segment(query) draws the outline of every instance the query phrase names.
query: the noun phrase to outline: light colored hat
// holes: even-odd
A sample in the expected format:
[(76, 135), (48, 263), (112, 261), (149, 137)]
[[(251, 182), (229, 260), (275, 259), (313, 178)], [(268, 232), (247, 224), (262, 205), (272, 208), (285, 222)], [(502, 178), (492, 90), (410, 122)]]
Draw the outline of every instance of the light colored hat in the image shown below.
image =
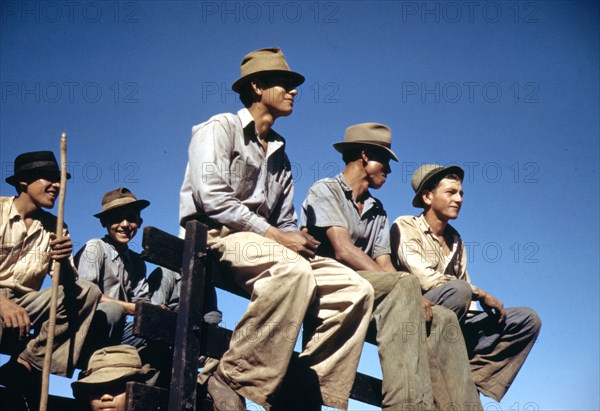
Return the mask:
[(266, 48), (254, 51), (247, 54), (243, 59), (241, 63), (241, 77), (233, 83), (232, 90), (239, 93), (240, 87), (257, 75), (262, 74), (272, 74), (283, 75), (291, 79), (293, 87), (297, 87), (303, 83), (305, 79), (301, 74), (291, 71), (282, 52), (279, 48)]
[(118, 208), (127, 207), (135, 209), (139, 211), (149, 206), (150, 202), (146, 200), (138, 200), (136, 196), (127, 188), (121, 187), (106, 193), (102, 199), (102, 212), (93, 215), (99, 219)]
[(133, 346), (127, 345), (119, 345), (102, 348), (94, 352), (90, 358), (87, 370), (81, 372), (79, 376), (79, 380), (72, 383), (71, 386), (74, 392), (79, 392), (93, 384), (102, 384), (124, 379), (146, 382), (154, 377), (157, 371), (148, 365), (142, 365), (140, 357), (137, 351)]
[(385, 149), (393, 160), (398, 161), (397, 157), (391, 149), (391, 129), (385, 125), (377, 123), (362, 123), (348, 127), (345, 132), (344, 141), (333, 144), (333, 147), (342, 154), (345, 150), (359, 146), (373, 146)]
[(458, 175), (462, 181), (464, 177), (464, 170), (458, 166), (450, 166), (446, 167), (436, 164), (427, 164), (418, 168), (412, 176), (411, 180), (411, 184), (415, 194), (412, 203), (413, 206), (419, 208), (424, 208), (424, 204), (422, 200), (421, 192), (428, 182), (437, 176), (442, 177), (441, 174), (445, 175), (454, 174)]

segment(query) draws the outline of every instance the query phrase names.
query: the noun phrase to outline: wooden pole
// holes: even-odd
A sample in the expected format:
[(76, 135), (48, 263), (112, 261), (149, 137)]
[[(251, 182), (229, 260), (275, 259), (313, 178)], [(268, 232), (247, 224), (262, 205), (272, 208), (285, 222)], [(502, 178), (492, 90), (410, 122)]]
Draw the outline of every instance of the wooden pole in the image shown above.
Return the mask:
[[(56, 323), (58, 292), (60, 280), (61, 261), (55, 261), (53, 265), (52, 274), (52, 286), (51, 295), (50, 314), (48, 323), (46, 349), (42, 374), (42, 382), (40, 402), (40, 411), (46, 411), (48, 401), (49, 381), (49, 377), (52, 360), (54, 337)], [(58, 210), (56, 233), (56, 237), (59, 238), (63, 236), (64, 215), (64, 205), (66, 193), (66, 162), (67, 140), (66, 132), (63, 131), (60, 141), (60, 157), (61, 165), (60, 186)]]

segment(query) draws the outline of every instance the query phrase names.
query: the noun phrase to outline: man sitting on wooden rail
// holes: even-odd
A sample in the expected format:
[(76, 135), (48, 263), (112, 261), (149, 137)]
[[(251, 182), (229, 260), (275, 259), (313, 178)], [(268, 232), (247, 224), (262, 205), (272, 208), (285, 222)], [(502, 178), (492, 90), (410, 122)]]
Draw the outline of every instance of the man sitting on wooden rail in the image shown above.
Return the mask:
[[(7, 178), (6, 182), (14, 186), (18, 193), (17, 197), (0, 197), (0, 338), (13, 337), (17, 341), (19, 354), (0, 368), (0, 384), (9, 387), (14, 395), (21, 395), (28, 389), (30, 408), (34, 409), (40, 392), (40, 378), (45, 354), (51, 295), (51, 288), (40, 290), (46, 274), (50, 271), (52, 262), (61, 261), (60, 285), (59, 290), (52, 362), (50, 372), (63, 376), (71, 376), (79, 357), (82, 346), (101, 294), (96, 286), (86, 281), (78, 280), (72, 259), (72, 243), (67, 230), (58, 239), (55, 235), (57, 220), (55, 216), (41, 209), (53, 207), (60, 190), (60, 171), (53, 153), (49, 151), (38, 151), (21, 154), (15, 159), (13, 176)], [(30, 336), (31, 329), (35, 333)]]
[[(375, 306), (373, 317), (376, 326), (378, 350), (383, 374), (383, 395), (382, 408), (386, 410), (425, 409), (439, 409), (482, 410), (481, 404), (470, 373), (465, 345), (456, 316), (446, 308), (434, 305), (421, 295), (418, 278), (406, 272), (398, 272), (392, 265), (389, 238), (389, 225), (387, 215), (380, 201), (372, 196), (369, 189), (379, 189), (384, 185), (391, 170), (389, 163), (397, 158), (391, 147), (391, 130), (383, 124), (364, 123), (348, 127), (343, 142), (334, 143), (334, 148), (342, 153), (346, 168), (338, 176), (317, 181), (311, 188), (302, 206), (301, 226), (321, 242), (316, 254), (332, 257), (353, 269), (370, 282), (375, 291)], [(427, 340), (425, 319), (430, 328)]]
[[(230, 345), (213, 377), (220, 390), (231, 390), (269, 409), (321, 410), (321, 404), (340, 409), (346, 409), (373, 304), (373, 290), (369, 283), (353, 271), (332, 259), (315, 257), (315, 251), (319, 243), (311, 236), (298, 230), (293, 203), (293, 181), (290, 162), (284, 150), (285, 140), (271, 128), (276, 119), (292, 114), (297, 85), (303, 84), (304, 76), (290, 70), (282, 53), (277, 47), (252, 51), (242, 59), (240, 78), (231, 87), (239, 94), (245, 107), (236, 114), (220, 114), (193, 128), (186, 171), (180, 195), (180, 225), (196, 218), (209, 226), (208, 241), (223, 275), (230, 275), (251, 297), (247, 310), (237, 324)], [(296, 384), (294, 398), (276, 395), (284, 379), (303, 320), (308, 311), (320, 320), (315, 332), (301, 353), (296, 371), (303, 384)], [(218, 410), (246, 409), (241, 397), (236, 403), (216, 404)]]

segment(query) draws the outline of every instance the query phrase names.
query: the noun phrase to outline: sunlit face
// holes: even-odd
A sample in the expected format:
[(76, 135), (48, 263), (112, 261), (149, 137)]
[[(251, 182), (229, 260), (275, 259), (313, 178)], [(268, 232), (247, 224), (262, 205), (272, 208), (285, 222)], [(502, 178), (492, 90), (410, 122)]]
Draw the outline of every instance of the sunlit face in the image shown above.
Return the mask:
[(390, 156), (381, 152), (370, 152), (362, 158), (367, 160), (365, 167), (365, 171), (367, 174), (367, 179), (369, 183), (369, 188), (378, 189), (384, 185), (387, 179), (387, 175), (391, 173), (390, 160)]
[(297, 93), (297, 91), (288, 78), (284, 77), (269, 79), (262, 82), (262, 95), (261, 102), (267, 107), (271, 114), (275, 117), (289, 116), (293, 112), (294, 99)]
[(117, 382), (115, 383), (100, 384), (96, 386), (92, 386), (87, 393), (88, 402), (90, 406), (91, 411), (126, 411), (126, 401), (125, 382)]
[(435, 214), (440, 221), (447, 221), (458, 217), (463, 201), (463, 195), (462, 184), (459, 180), (455, 180), (444, 178), (439, 183), (433, 191), (425, 191), (423, 195), (423, 201), (426, 206), (430, 206), (430, 210)]
[(135, 236), (142, 222), (139, 210), (124, 209), (122, 210), (116, 210), (102, 220), (107, 228), (108, 234), (115, 244), (126, 246), (131, 239)]
[(21, 183), (22, 187), (24, 187), (24, 192), (28, 195), (38, 208), (53, 208), (60, 191), (60, 183), (59, 179), (50, 176), (46, 176), (28, 183)]

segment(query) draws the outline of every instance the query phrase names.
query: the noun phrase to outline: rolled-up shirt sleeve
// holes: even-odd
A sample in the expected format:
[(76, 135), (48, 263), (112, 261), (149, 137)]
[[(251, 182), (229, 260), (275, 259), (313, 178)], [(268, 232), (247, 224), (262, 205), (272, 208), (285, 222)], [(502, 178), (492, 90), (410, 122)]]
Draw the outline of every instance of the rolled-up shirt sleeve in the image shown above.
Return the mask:
[[(189, 160), (181, 195), (191, 194), (196, 209), (201, 210), (212, 221), (236, 231), (248, 231), (263, 234), (270, 228), (270, 224), (264, 218), (253, 212), (236, 197), (234, 188), (228, 183), (227, 179), (234, 178), (245, 178), (239, 171), (232, 168), (233, 147), (232, 138), (229, 134), (228, 118), (224, 117), (218, 119), (213, 119), (194, 128), (191, 142), (188, 150)], [(182, 210), (182, 219), (186, 217), (190, 210)]]

